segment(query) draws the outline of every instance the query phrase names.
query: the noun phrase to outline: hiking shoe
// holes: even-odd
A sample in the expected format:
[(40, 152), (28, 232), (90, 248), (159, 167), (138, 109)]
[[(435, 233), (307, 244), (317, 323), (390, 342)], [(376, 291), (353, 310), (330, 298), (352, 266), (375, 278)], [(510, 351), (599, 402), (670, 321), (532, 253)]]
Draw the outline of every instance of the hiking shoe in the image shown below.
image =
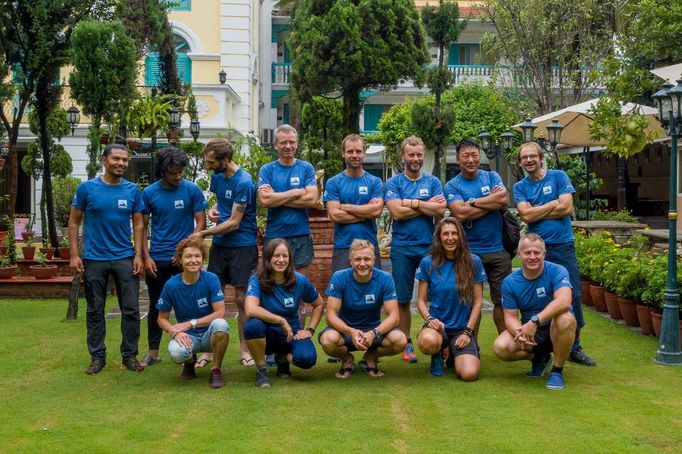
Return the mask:
[(591, 367), (592, 366), (596, 366), (597, 362), (593, 359), (586, 353), (583, 351), (582, 347), (578, 347), (578, 348), (570, 353), (568, 360), (582, 365)]
[(256, 386), (260, 388), (266, 388), (271, 387), (271, 382), (269, 378), (268, 372), (266, 368), (261, 368), (263, 369), (257, 369), (256, 374)]
[(417, 363), (418, 361), (417, 357), (414, 352), (414, 347), (412, 343), (408, 343), (402, 355), (402, 360), (409, 363)]
[(437, 377), (440, 377), (444, 375), (443, 353), (441, 352), (437, 354), (431, 355), (431, 362), (429, 370), (430, 375)]
[(94, 375), (100, 373), (102, 370), (106, 365), (105, 360), (103, 359), (94, 359), (88, 367), (85, 372), (88, 375)]
[(545, 375), (549, 367), (552, 363), (552, 355), (548, 353), (545, 355), (538, 358), (533, 358), (532, 365), (532, 369), (526, 373), (527, 377), (535, 378), (539, 378)]
[[(225, 386), (225, 383), (222, 377), (220, 368), (213, 368), (210, 372), (208, 380), (210, 387), (215, 389), (220, 388)], [(191, 370), (194, 370), (193, 366)]]
[(564, 382), (562, 374), (557, 372), (553, 372), (549, 374), (546, 384), (546, 388), (550, 390), (564, 390)]
[(282, 354), (275, 354), (275, 358), (277, 366), (277, 371), (276, 376), (280, 378), (287, 378), (292, 376), (290, 369), (290, 362), (286, 359), (286, 355)]
[(196, 355), (192, 355), (191, 361), (183, 363), (183, 369), (181, 375), (181, 377), (188, 380), (190, 379), (194, 379), (197, 377), (195, 369)]
[(121, 366), (122, 369), (126, 369), (132, 372), (141, 372), (145, 369), (139, 362), (135, 356), (133, 356), (123, 359)]

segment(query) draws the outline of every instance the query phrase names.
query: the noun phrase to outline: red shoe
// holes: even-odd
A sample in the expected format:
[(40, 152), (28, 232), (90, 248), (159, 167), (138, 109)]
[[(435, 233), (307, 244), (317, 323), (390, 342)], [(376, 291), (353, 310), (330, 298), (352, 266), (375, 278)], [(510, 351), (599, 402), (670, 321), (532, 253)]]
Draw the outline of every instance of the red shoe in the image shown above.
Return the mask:
[(418, 361), (417, 357), (414, 352), (414, 349), (413, 344), (409, 343), (406, 347), (402, 355), (402, 360), (409, 363), (417, 363)]

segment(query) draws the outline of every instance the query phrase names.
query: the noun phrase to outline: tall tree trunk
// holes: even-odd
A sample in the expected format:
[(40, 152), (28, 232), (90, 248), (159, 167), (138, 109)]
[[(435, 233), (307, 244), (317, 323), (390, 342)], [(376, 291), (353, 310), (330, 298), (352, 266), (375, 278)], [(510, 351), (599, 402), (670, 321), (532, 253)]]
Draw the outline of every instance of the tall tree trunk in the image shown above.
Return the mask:
[(617, 158), (617, 208), (620, 212), (620, 210), (625, 210), (627, 207), (626, 189), (627, 185), (627, 164), (626, 160), (622, 158)]
[(344, 135), (351, 134), (359, 134), (359, 117), (361, 108), (360, 99), (361, 87), (350, 87), (343, 90), (343, 96), (342, 113), (343, 119)]

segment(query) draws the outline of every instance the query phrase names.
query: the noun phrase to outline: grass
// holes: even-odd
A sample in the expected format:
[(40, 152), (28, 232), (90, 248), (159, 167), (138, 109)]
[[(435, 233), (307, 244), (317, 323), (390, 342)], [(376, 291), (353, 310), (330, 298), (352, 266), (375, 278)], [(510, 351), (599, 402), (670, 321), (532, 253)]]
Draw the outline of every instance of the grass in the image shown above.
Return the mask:
[[(586, 350), (597, 358), (600, 365), (591, 369), (569, 363), (565, 370), (567, 388), (561, 392), (545, 391), (544, 381), (524, 378), (529, 362), (502, 363), (492, 355), (493, 325), (489, 314), (484, 314), (481, 333), (482, 377), (475, 383), (459, 383), (451, 374), (439, 379), (428, 376), (428, 358), (422, 355), (417, 365), (404, 365), (397, 357), (382, 360), (385, 379), (373, 380), (359, 371), (345, 382), (332, 377), (338, 366), (326, 363), (322, 354), (316, 366), (307, 372), (293, 368), (294, 378), (284, 381), (273, 376), (273, 388), (255, 389), (253, 369), (239, 366), (236, 341), (229, 346), (224, 369), (228, 385), (217, 391), (207, 387), (207, 369), (201, 371), (197, 380), (188, 382), (179, 378), (180, 367), (170, 363), (165, 351), (166, 335), (162, 347), (163, 363), (136, 375), (118, 368), (119, 320), (108, 320), (108, 366), (99, 376), (88, 377), (83, 372), (89, 360), (85, 344), (85, 322), (62, 323), (65, 301), (0, 300), (3, 340), (0, 344), (0, 438), (3, 452), (171, 452), (194, 451), (249, 452), (316, 452), (339, 451), (386, 452), (517, 452), (521, 451), (596, 452), (678, 452), (682, 441), (682, 394), (682, 368), (662, 367), (651, 362), (658, 343), (587, 310)], [(141, 352), (146, 348), (146, 328), (143, 322)]]

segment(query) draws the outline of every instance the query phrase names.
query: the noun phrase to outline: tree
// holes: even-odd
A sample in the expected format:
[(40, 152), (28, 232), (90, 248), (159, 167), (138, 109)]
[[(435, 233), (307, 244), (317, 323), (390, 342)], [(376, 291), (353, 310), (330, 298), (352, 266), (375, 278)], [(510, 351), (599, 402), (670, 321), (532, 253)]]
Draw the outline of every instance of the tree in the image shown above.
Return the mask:
[(135, 83), (137, 72), (137, 65), (134, 41), (126, 32), (121, 21), (104, 21), (88, 20), (80, 23), (75, 29), (71, 38), (74, 70), (70, 76), (71, 96), (82, 108), (83, 112), (90, 117), (92, 124), (90, 130), (89, 161), (87, 165), (88, 179), (93, 178), (99, 169), (100, 140), (102, 120), (110, 123), (115, 115), (130, 106), (136, 90)]
[(445, 60), (445, 53), (452, 42), (456, 42), (460, 34), (466, 27), (468, 21), (459, 21), (459, 5), (450, 1), (440, 0), (438, 8), (434, 8), (427, 4), (422, 11), (422, 21), (428, 35), (437, 49), (438, 61), (437, 66), (427, 70), (427, 83), (435, 97), (434, 111), (421, 111), (423, 118), (432, 112), (434, 128), (435, 161), (434, 174), (439, 175), (442, 183), (446, 183), (446, 160), (445, 147), (448, 143), (451, 130), (452, 122), (443, 117), (441, 110), (441, 94), (453, 84), (453, 78), (451, 73), (447, 68)]
[(301, 113), (301, 137), (303, 145), (303, 151), (302, 156), (317, 169), (325, 169), (325, 179), (332, 177), (341, 171), (343, 167), (340, 144), (344, 136), (342, 132), (342, 114), (341, 103), (337, 100), (318, 96), (312, 98), (304, 104)]
[(532, 102), (533, 113), (542, 114), (580, 102), (599, 88), (600, 81), (592, 76), (595, 70), (613, 50), (616, 8), (622, 0), (608, 0), (597, 2), (554, 0), (491, 0), (482, 5), (482, 19), (492, 27), (493, 31), (484, 35), (481, 43), (484, 50), (492, 60), (503, 62), (502, 69), (508, 68), (507, 72), (502, 71), (506, 82)]
[(287, 43), (293, 54), (291, 86), (303, 104), (314, 96), (336, 94), (343, 99), (343, 133), (357, 133), (359, 129), (360, 95), (363, 89), (388, 89), (396, 85), (402, 80), (411, 79), (420, 85), (423, 75), (423, 65), (429, 61), (424, 34), (413, 0), (302, 0), (297, 2), (292, 15), (292, 29)]

